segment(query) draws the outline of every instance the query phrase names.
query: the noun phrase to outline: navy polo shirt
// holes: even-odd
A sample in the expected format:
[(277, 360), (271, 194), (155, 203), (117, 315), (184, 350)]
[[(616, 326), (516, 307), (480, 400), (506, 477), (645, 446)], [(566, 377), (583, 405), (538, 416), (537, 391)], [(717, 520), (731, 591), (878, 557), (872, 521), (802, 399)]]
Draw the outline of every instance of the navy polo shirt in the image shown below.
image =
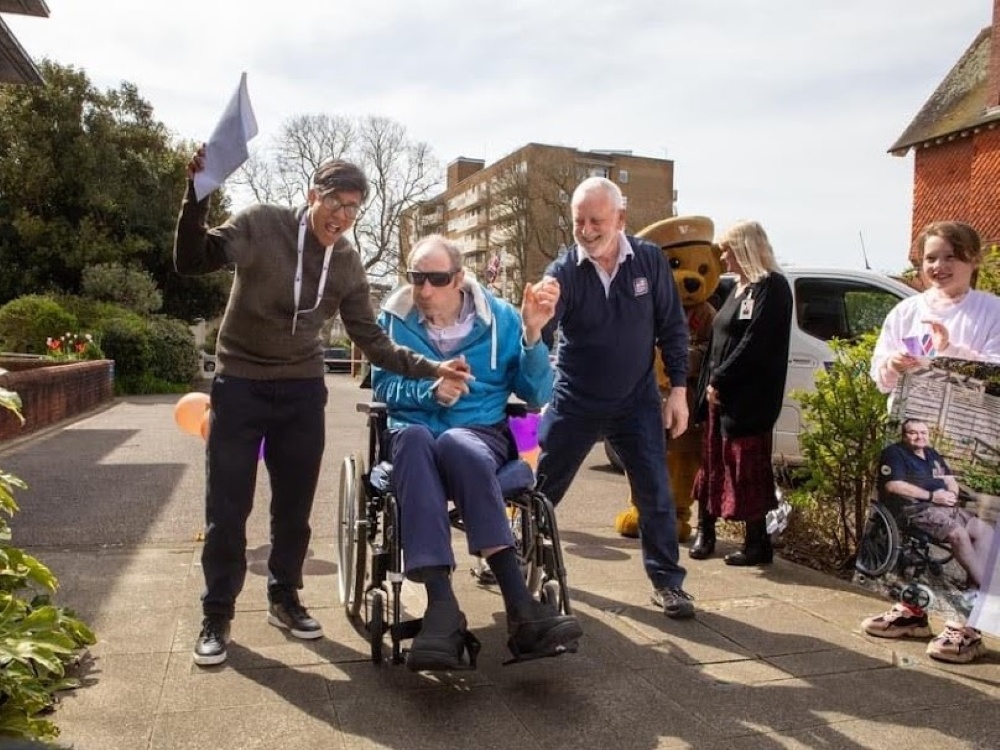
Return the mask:
[(951, 473), (943, 458), (933, 448), (924, 448), (924, 459), (919, 456), (903, 444), (898, 442), (887, 447), (880, 456), (879, 477), (879, 487), (881, 492), (887, 482), (898, 480), (904, 481), (931, 492), (941, 489), (946, 489), (946, 485), (942, 477)]
[(556, 325), (559, 331), (553, 406), (567, 413), (591, 415), (612, 415), (660, 401), (654, 368), (654, 347), (659, 347), (672, 385), (686, 386), (688, 366), (688, 328), (672, 274), (660, 248), (654, 244), (634, 237), (626, 237), (633, 251), (620, 265), (607, 293), (592, 261), (579, 262), (579, 250), (575, 245), (546, 268), (545, 274), (560, 282), (560, 297), (554, 317), (547, 328), (547, 341)]

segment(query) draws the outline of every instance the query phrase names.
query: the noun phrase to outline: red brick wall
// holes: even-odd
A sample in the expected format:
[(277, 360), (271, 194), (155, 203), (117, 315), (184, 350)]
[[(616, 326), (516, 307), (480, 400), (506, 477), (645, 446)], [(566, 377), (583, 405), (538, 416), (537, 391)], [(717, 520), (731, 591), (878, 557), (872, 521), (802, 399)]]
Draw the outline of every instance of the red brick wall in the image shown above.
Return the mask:
[(35, 362), (29, 367), (15, 361), (0, 363), (9, 373), (0, 376), (0, 386), (18, 393), (23, 403), (22, 412), (26, 420), (23, 426), (7, 410), (0, 410), (0, 441), (18, 437), (87, 411), (113, 398), (113, 360), (73, 362), (39, 367)]
[(916, 148), (912, 230), (911, 240), (915, 240), (920, 231), (930, 222), (940, 220), (955, 220), (967, 222), (976, 228), (985, 242), (1000, 240), (1000, 133), (1000, 129), (987, 129), (970, 137), (960, 138), (942, 144)]

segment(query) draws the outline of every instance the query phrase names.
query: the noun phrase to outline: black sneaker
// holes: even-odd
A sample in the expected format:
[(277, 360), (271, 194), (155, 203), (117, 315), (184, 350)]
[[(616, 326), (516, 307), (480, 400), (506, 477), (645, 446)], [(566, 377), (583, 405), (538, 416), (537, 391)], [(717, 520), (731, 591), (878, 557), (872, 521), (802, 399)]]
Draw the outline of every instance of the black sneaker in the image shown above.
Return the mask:
[(268, 622), (277, 627), (288, 630), (294, 637), (308, 640), (320, 638), (323, 634), (322, 627), (319, 622), (312, 618), (296, 597), (291, 597), (286, 600), (273, 602), (269, 606)]
[(227, 659), (226, 645), (230, 639), (230, 619), (219, 616), (206, 616), (203, 621), (202, 628), (193, 651), (193, 662), (200, 666), (209, 666), (223, 663)]
[(684, 619), (694, 617), (695, 609), (692, 596), (679, 587), (672, 588), (666, 587), (654, 590), (652, 597), (652, 602), (663, 609), (665, 615), (673, 619)]
[(507, 616), (509, 638), (508, 646), (515, 658), (520, 659), (557, 655), (566, 651), (575, 651), (577, 642), (583, 635), (582, 629), (575, 616), (560, 614), (554, 605), (533, 601), (517, 608)]

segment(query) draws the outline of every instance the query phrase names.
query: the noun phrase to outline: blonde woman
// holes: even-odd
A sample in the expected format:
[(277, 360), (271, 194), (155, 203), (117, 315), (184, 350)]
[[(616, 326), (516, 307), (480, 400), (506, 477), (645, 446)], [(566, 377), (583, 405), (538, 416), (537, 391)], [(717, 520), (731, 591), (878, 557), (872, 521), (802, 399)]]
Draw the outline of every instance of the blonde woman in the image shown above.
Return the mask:
[(727, 565), (746, 566), (772, 563), (773, 552), (766, 528), (766, 513), (777, 506), (772, 463), (772, 431), (780, 411), (784, 392), (792, 309), (792, 292), (778, 265), (764, 229), (755, 221), (742, 221), (729, 228), (718, 240), (726, 270), (738, 276), (738, 283), (720, 309), (714, 321), (707, 362), (699, 386), (703, 414), (707, 406), (707, 426), (703, 443), (702, 466), (696, 478), (693, 493), (699, 504), (699, 529), (689, 556), (704, 560), (714, 552), (716, 518), (746, 522), (746, 535), (742, 549), (725, 557)]

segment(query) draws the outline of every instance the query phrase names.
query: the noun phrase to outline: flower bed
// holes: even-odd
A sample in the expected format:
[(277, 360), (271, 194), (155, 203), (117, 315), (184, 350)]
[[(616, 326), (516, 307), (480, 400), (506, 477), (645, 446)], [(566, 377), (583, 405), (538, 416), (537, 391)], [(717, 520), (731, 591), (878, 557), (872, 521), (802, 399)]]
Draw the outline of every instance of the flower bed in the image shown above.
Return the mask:
[(0, 415), (0, 442), (15, 438), (91, 410), (114, 397), (114, 362), (110, 360), (56, 362), (38, 359), (0, 359), (0, 369), (9, 371), (0, 375), (0, 386), (19, 393), (22, 400), (25, 423), (22, 427), (15, 417), (5, 412)]

